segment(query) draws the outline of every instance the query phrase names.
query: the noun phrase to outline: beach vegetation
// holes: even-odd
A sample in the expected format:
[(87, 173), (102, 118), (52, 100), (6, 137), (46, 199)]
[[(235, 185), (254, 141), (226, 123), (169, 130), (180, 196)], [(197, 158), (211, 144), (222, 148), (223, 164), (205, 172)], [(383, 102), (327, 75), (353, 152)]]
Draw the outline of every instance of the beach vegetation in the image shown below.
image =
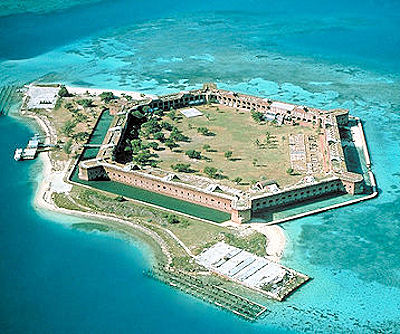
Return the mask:
[(60, 87), (58, 94), (58, 96), (62, 98), (67, 97), (73, 96), (68, 92), (68, 91), (66, 87), (64, 85)]
[(70, 111), (73, 112), (74, 108), (74, 104), (71, 102), (66, 102), (64, 105), (65, 108)]
[(225, 242), (232, 246), (240, 248), (248, 251), (259, 256), (266, 256), (266, 247), (267, 239), (263, 234), (259, 233), (252, 233), (245, 238), (241, 238), (236, 234), (229, 232), (222, 232)]
[(61, 98), (57, 98), (54, 108), (56, 110), (60, 109), (60, 108), (62, 105), (62, 100)]
[(67, 136), (71, 136), (75, 128), (77, 123), (73, 120), (69, 120), (65, 122), (61, 129), (61, 132)]
[(93, 106), (93, 100), (91, 99), (80, 99), (76, 101), (77, 103), (78, 104), (85, 108), (88, 108)]
[(108, 103), (113, 100), (117, 98), (112, 92), (102, 92), (99, 96), (103, 102)]
[(116, 196), (114, 200), (118, 202), (123, 202), (127, 200), (123, 197), (124, 196), (119, 195), (117, 196)]
[(75, 203), (64, 193), (59, 193), (53, 192), (51, 197), (54, 203), (57, 207), (62, 208), (69, 210), (82, 211), (86, 211), (85, 209), (79, 206)]
[(88, 116), (80, 112), (76, 112), (74, 115), (75, 120), (77, 123), (86, 122), (88, 118)]
[(89, 137), (89, 133), (86, 131), (81, 131), (83, 132), (74, 133), (72, 136), (73, 139), (78, 142), (82, 142), (86, 141)]
[(72, 139), (70, 139), (63, 145), (63, 149), (65, 153), (69, 155), (71, 152), (72, 143)]

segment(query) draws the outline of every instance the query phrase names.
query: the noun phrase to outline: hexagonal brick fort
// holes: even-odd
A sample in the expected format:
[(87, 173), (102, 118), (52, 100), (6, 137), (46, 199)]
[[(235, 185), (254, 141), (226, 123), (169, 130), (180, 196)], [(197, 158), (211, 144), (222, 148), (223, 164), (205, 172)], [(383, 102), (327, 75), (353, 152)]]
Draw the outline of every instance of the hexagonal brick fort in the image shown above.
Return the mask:
[[(349, 171), (346, 166), (339, 130), (349, 123), (349, 110), (323, 110), (285, 103), (220, 89), (214, 84), (204, 84), (202, 89), (181, 92), (142, 100), (123, 103), (116, 101), (110, 106), (110, 112), (114, 118), (95, 159), (79, 162), (79, 178), (87, 181), (105, 179), (114, 181), (203, 206), (229, 213), (233, 222), (240, 223), (249, 221), (256, 213), (276, 207), (280, 207), (313, 200), (326, 195), (359, 194), (364, 191), (365, 185), (363, 176)], [(272, 191), (267, 182), (258, 182), (256, 191), (244, 191), (218, 184), (216, 180), (205, 177), (172, 172), (150, 167), (140, 168), (132, 163), (118, 163), (118, 155), (123, 148), (122, 143), (132, 121), (132, 113), (136, 110), (150, 112), (160, 110), (165, 111), (210, 103), (214, 103), (232, 107), (245, 112), (257, 111), (283, 125), (299, 124), (303, 126), (319, 128), (323, 137), (320, 150), (323, 155), (325, 177), (317, 181), (311, 177), (309, 181)]]

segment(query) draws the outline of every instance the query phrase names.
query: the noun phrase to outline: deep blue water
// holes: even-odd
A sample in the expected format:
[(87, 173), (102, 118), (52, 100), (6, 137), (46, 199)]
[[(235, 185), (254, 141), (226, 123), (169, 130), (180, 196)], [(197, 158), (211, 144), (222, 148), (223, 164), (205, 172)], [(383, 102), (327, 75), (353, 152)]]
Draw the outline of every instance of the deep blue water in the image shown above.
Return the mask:
[(311, 276), (313, 280), (283, 303), (271, 303), (269, 317), (252, 325), (231, 315), (144, 277), (141, 272), (149, 265), (148, 248), (138, 242), (127, 241), (116, 235), (80, 232), (69, 228), (78, 219), (35, 211), (32, 204), (40, 162), (16, 164), (12, 159), (13, 149), (26, 141), (32, 130), (13, 118), (0, 118), (0, 144), (2, 209), (0, 213), (0, 331), (7, 333), (119, 332), (124, 333), (195, 332), (283, 332), (287, 329), (302, 332), (371, 332), (378, 329), (400, 333), (400, 263), (398, 241), (400, 237), (400, 134), (398, 130), (400, 103), (400, 3), (396, 1), (337, 1), (322, 5), (320, 1), (233, 1), (227, 2), (150, 1), (146, 2), (115, 0), (77, 7), (43, 15), (23, 14), (0, 17), (0, 84), (37, 80), (87, 86), (138, 90), (159, 93), (200, 86), (204, 81), (215, 81), (222, 87), (323, 108), (344, 107), (363, 119), (380, 190), (379, 199), (282, 225), (290, 241), (282, 262)]

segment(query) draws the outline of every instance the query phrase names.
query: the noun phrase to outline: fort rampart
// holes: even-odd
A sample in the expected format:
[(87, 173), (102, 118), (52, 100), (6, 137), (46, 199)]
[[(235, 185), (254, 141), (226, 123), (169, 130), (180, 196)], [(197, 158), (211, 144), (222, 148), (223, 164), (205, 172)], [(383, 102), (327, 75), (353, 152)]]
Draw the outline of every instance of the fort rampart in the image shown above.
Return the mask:
[[(107, 179), (193, 203), (218, 210), (231, 213), (231, 220), (238, 223), (249, 220), (254, 213), (271, 208), (289, 205), (313, 199), (330, 194), (356, 194), (362, 191), (363, 179), (362, 175), (347, 171), (340, 139), (339, 128), (348, 124), (348, 110), (337, 110), (327, 111), (284, 103), (218, 89), (210, 83), (201, 89), (163, 96), (131, 106), (129, 111), (125, 111), (115, 112), (116, 116), (105, 138), (102, 146), (96, 159), (81, 162), (79, 166), (79, 178), (87, 180)], [(146, 109), (150, 111), (174, 109), (206, 103), (218, 103), (238, 108), (261, 112), (266, 115), (270, 114), (282, 124), (298, 124), (306, 126), (318, 127), (322, 129), (324, 157), (326, 167), (325, 171), (329, 171), (330, 176), (322, 180), (298, 185), (280, 190), (276, 192), (266, 192), (255, 194), (248, 194), (245, 198), (195, 186), (184, 182), (177, 177), (162, 177), (154, 175), (145, 170), (134, 170), (127, 165), (122, 165), (114, 161), (116, 152), (120, 150), (120, 144), (129, 122), (129, 112)]]

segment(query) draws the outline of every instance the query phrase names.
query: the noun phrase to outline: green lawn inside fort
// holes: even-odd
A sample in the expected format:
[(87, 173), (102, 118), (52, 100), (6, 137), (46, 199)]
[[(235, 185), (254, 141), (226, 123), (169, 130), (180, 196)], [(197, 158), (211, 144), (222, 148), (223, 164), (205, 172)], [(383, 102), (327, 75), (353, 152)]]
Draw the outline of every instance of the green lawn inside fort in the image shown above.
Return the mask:
[(188, 172), (217, 179), (219, 183), (244, 189), (256, 181), (265, 180), (274, 180), (281, 186), (291, 185), (299, 181), (304, 175), (297, 173), (290, 173), (289, 138), (290, 134), (316, 135), (319, 129), (297, 125), (284, 125), (280, 126), (273, 122), (257, 121), (250, 111), (215, 104), (195, 106), (203, 115), (188, 118), (182, 114), (180, 110), (167, 111), (158, 122), (162, 124), (168, 123), (182, 135), (186, 137), (186, 140), (175, 140), (170, 144), (171, 130), (166, 126), (156, 134), (147, 135), (147, 138), (139, 137), (144, 143), (158, 143), (152, 151), (157, 157), (157, 166), (164, 170)]

